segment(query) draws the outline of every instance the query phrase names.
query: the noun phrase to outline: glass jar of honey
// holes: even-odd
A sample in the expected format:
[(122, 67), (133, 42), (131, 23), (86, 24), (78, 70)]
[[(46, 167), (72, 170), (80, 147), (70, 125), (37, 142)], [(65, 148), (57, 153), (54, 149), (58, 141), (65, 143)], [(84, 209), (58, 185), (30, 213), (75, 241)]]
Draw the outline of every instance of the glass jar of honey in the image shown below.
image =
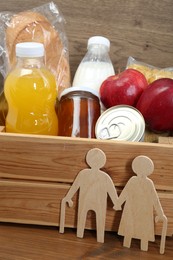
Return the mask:
[(98, 119), (100, 115), (100, 102), (98, 93), (94, 90), (88, 88), (82, 87), (71, 87), (66, 89), (61, 93), (58, 108), (58, 112), (59, 128), (58, 135), (61, 136), (79, 137), (86, 138), (95, 138), (95, 126)]

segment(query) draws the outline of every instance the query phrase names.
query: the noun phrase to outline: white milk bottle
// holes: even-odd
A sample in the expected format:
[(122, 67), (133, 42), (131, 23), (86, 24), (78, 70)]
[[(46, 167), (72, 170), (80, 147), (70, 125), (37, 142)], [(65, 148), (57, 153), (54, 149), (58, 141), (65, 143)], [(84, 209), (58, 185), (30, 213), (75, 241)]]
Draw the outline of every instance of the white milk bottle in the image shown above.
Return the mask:
[[(110, 46), (110, 42), (107, 38), (100, 36), (94, 36), (90, 38), (89, 38), (88, 42), (87, 49), (88, 50), (86, 54), (79, 65), (75, 74), (72, 86), (77, 87), (87, 87), (91, 89), (91, 88), (98, 92), (99, 94), (100, 85), (101, 87), (102, 82), (110, 76), (115, 74), (114, 68), (109, 55)], [(102, 104), (101, 108), (103, 112), (104, 108)]]

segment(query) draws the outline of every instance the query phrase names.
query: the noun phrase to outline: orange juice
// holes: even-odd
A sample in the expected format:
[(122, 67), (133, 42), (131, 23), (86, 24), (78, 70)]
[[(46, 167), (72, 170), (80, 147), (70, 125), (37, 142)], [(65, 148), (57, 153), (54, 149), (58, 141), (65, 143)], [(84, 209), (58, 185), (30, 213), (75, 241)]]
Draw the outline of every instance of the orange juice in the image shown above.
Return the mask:
[(45, 68), (19, 68), (17, 67), (9, 73), (5, 81), (4, 91), (5, 95), (8, 105), (8, 113), (6, 119), (6, 132), (10, 132), (30, 134), (57, 135), (58, 133), (58, 123), (57, 116), (55, 110), (55, 102), (57, 94), (56, 91), (56, 84), (54, 76)]

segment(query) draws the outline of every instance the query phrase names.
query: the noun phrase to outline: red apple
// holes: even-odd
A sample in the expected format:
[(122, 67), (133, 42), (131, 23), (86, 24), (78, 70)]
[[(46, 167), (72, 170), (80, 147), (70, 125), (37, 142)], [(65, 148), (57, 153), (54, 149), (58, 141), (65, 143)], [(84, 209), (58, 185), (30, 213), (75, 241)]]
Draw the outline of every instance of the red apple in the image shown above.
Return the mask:
[(162, 78), (155, 81), (151, 83), (141, 96), (138, 101), (136, 107), (143, 115), (146, 123), (151, 130), (158, 131), (162, 131), (173, 130), (173, 79), (166, 78)]
[(135, 106), (140, 96), (144, 90), (148, 85), (147, 81), (144, 75), (140, 72), (134, 69), (127, 69), (122, 72), (116, 75), (111, 76), (106, 79), (102, 84), (100, 88), (100, 97), (103, 104), (106, 108), (108, 108), (117, 105), (124, 104), (132, 106)]

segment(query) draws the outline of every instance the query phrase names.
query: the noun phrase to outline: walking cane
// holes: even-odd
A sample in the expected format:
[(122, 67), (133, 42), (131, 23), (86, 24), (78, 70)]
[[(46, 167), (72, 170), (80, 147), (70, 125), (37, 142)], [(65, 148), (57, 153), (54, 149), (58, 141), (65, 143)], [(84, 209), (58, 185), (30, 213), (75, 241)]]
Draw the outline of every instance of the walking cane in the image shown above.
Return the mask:
[[(167, 231), (167, 223), (168, 221), (166, 216), (164, 214), (163, 219), (162, 233), (161, 235), (160, 250), (160, 254), (164, 254), (165, 250), (165, 243)], [(157, 216), (156, 215), (155, 222), (157, 223), (159, 221), (159, 217)]]
[(67, 201), (64, 197), (61, 202), (60, 216), (60, 220), (59, 233), (64, 233), (65, 219), (65, 215), (66, 203), (68, 203), (70, 208), (71, 207), (73, 206), (73, 201), (71, 200)]
[(59, 231), (60, 233), (64, 233), (65, 219), (65, 212), (66, 202), (63, 198), (61, 202), (60, 217), (60, 222)]

